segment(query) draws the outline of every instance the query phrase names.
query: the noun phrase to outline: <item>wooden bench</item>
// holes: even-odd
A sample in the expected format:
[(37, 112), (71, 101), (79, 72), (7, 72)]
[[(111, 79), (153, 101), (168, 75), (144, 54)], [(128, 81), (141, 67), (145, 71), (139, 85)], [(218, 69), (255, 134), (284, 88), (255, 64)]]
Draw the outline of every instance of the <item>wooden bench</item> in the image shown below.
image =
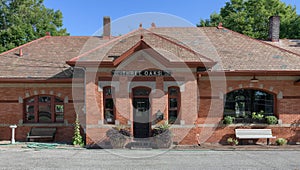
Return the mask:
[(267, 140), (267, 145), (269, 145), (269, 139), (272, 138), (276, 138), (276, 137), (272, 135), (272, 133), (271, 129), (235, 129), (235, 134), (237, 139), (253, 139), (266, 138)]
[(53, 141), (55, 137), (56, 129), (57, 128), (41, 128), (33, 127), (27, 135), (27, 141), (31, 141), (35, 139), (42, 139), (46, 140), (45, 139)]

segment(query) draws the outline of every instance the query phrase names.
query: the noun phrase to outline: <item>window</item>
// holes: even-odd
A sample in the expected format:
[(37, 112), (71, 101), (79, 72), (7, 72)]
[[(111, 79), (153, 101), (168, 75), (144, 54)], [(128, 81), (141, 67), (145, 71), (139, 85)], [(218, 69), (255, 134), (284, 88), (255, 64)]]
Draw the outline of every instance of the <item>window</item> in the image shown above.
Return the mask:
[(180, 91), (178, 87), (170, 87), (168, 90), (168, 119), (170, 124), (179, 123), (179, 121), (177, 119), (179, 114), (180, 106)]
[(250, 117), (253, 112), (259, 113), (263, 113), (264, 115), (265, 116), (274, 115), (274, 102), (275, 98), (274, 95), (260, 90), (250, 89), (240, 89), (226, 94), (226, 99), (224, 107), (224, 116), (245, 117)]
[(24, 118), (26, 123), (44, 123), (63, 122), (64, 120), (64, 104), (63, 100), (55, 96), (39, 95), (40, 96), (35, 96), (25, 99), (24, 105), (25, 109), (25, 113)]
[(104, 87), (103, 90), (103, 100), (104, 116), (104, 123), (109, 124), (114, 124), (115, 122), (115, 110), (113, 97), (114, 89), (111, 87)]

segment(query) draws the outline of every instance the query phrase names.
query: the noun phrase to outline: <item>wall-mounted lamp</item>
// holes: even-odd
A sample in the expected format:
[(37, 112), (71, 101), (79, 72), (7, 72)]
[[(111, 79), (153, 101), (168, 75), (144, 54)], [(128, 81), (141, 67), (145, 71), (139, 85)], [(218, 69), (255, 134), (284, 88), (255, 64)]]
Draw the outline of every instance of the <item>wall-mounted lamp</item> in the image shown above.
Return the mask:
[(252, 83), (256, 83), (260, 81), (255, 77), (255, 74), (252, 79), (249, 81)]

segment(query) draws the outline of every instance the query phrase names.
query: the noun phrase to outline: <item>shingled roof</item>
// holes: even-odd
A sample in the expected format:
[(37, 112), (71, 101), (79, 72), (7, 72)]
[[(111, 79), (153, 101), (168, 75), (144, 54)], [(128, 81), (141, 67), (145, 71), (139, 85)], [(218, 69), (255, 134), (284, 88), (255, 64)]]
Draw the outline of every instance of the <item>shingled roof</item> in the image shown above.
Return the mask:
[[(262, 71), (266, 70), (287, 71), (300, 71), (300, 47), (296, 46), (278, 46), (254, 39), (248, 37), (224, 28), (219, 29), (215, 27), (203, 27), (199, 28), (193, 27), (157, 27), (159, 28), (142, 29), (138, 29), (128, 34), (110, 39), (104, 39), (100, 37), (83, 37), (67, 36), (55, 37), (47, 36), (0, 54), (0, 78), (42, 78), (46, 79), (51, 78), (67, 78), (73, 76), (69, 66), (65, 61), (112, 61), (135, 45), (142, 39), (152, 48), (170, 61), (175, 57), (169, 57), (163, 52), (171, 53), (179, 59), (188, 62), (217, 62), (217, 65), (212, 68), (212, 71), (221, 71), (225, 70), (238, 71)], [(22, 57), (18, 54), (22, 48)]]
[(291, 71), (295, 70), (300, 71), (300, 49), (298, 54), (293, 53), (287, 49), (273, 46), (259, 40), (254, 39), (230, 30), (223, 28), (219, 29), (214, 27), (203, 27), (199, 28), (156, 28), (151, 30), (159, 34), (165, 34), (178, 40), (181, 41), (202, 55), (212, 59), (219, 64), (212, 69), (216, 71), (219, 70), (252, 71), (266, 70), (287, 71)]
[[(23, 78), (32, 79), (63, 78), (67, 78), (72, 76), (72, 72), (70, 70), (70, 66), (65, 63), (67, 61), (77, 56), (84, 51), (82, 50), (88, 50), (94, 48), (102, 43), (106, 42), (108, 40), (103, 40), (98, 37), (90, 37), (60, 36), (54, 37), (46, 36), (41, 38), (6, 52), (0, 54), (0, 78)], [(96, 46), (88, 47), (84, 46), (88, 42), (92, 42)], [(20, 50), (22, 51), (22, 55), (20, 55)]]
[(144, 29), (139, 29), (130, 33), (114, 39), (110, 41), (71, 60), (69, 63), (75, 62), (95, 62), (99, 61), (104, 62), (112, 62), (125, 53), (130, 49), (136, 45), (141, 41), (147, 45), (147, 47), (153, 49), (157, 53), (158, 53), (170, 62), (182, 62), (189, 63), (194, 62), (205, 63), (208, 65), (213, 65), (215, 64), (213, 60), (197, 52), (182, 42), (170, 37), (164, 35), (162, 36), (151, 31)]

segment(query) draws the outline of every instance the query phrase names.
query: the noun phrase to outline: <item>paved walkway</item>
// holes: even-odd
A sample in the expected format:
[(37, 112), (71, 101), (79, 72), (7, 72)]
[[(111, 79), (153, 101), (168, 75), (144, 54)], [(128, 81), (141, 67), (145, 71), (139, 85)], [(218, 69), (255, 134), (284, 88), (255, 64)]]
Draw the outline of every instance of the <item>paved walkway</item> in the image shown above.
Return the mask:
[[(202, 170), (227, 170), (238, 169), (261, 170), (290, 169), (294, 170), (299, 169), (300, 165), (299, 159), (300, 157), (300, 151), (288, 150), (281, 151), (279, 150), (257, 151), (222, 150), (218, 151), (212, 150), (162, 150), (158, 149), (148, 150), (111, 149), (78, 149), (74, 148), (54, 149), (34, 149), (12, 148), (0, 148), (0, 169), (16, 170), (43, 169), (81, 169), (88, 170), (92, 169), (127, 170), (133, 170), (137, 169), (150, 170), (154, 169), (157, 170)], [(19, 146), (23, 146), (18, 144), (13, 147)]]
[[(274, 145), (259, 144), (251, 145), (239, 145), (235, 146), (227, 145), (222, 145), (217, 143), (213, 144), (209, 143), (205, 143), (200, 146), (196, 145), (176, 145), (172, 146), (171, 150), (203, 150), (228, 151), (235, 151), (233, 150), (241, 151), (246, 150), (250, 151), (263, 150), (261, 151), (268, 150), (295, 150), (300, 151), (300, 145), (286, 145), (282, 146)], [(11, 144), (10, 141), (0, 141), (0, 149), (3, 148), (23, 148), (44, 149), (84, 149), (86, 148), (75, 147), (72, 145), (53, 143), (46, 143), (26, 142), (16, 142), (15, 144)]]

